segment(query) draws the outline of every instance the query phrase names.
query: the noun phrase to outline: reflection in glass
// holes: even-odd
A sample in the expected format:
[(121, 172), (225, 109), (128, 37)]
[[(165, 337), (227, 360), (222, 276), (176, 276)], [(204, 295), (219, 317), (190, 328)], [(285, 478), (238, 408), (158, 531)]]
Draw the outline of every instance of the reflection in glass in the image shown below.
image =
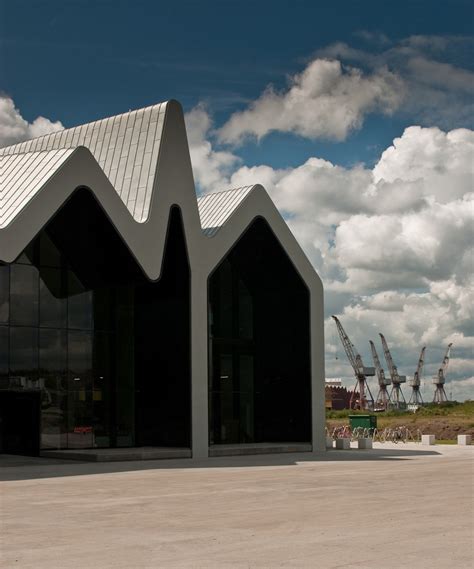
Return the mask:
[(42, 390), (41, 404), (42, 408), (42, 448), (64, 448), (67, 442), (66, 437), (66, 407), (67, 403), (66, 394), (67, 385), (65, 380), (67, 361), (67, 336), (65, 330), (41, 329), (39, 333), (39, 363), (40, 383)]
[(81, 388), (68, 391), (68, 425), (67, 444), (68, 448), (90, 448), (94, 446), (94, 438), (92, 416), (92, 391)]
[(85, 331), (68, 331), (68, 448), (87, 448), (93, 446), (92, 399), (92, 333)]
[(92, 390), (92, 333), (87, 331), (68, 331), (68, 363), (69, 389), (78, 390)]
[(10, 268), (10, 320), (11, 324), (20, 325), (28, 325), (33, 326), (38, 324), (38, 298), (39, 294), (38, 279), (38, 271), (35, 266), (27, 265), (17, 265), (13, 264)]

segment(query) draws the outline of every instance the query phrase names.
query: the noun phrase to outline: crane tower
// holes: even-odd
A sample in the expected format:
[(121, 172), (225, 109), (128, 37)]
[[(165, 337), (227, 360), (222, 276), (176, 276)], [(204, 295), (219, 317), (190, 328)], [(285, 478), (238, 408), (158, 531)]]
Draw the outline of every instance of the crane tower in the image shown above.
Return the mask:
[(411, 396), (409, 401), (409, 405), (423, 405), (423, 401), (420, 390), (422, 373), (424, 362), (424, 356), (426, 347), (423, 347), (420, 354), (417, 367), (413, 379), (409, 381), (409, 385), (412, 387), (412, 391)]
[(451, 342), (448, 346), (440, 368), (437, 375), (433, 377), (433, 382), (435, 386), (435, 391), (433, 401), (433, 403), (442, 403), (448, 401), (444, 387), (450, 356), (450, 353), (452, 344)]
[(387, 390), (387, 385), (390, 385), (391, 379), (386, 377), (383, 369), (380, 363), (376, 349), (374, 344), (370, 339), (370, 343), (376, 374), (378, 379), (379, 389), (376, 399), (375, 406), (375, 410), (387, 410), (389, 407), (391, 402), (390, 397)]
[[(347, 335), (339, 320), (336, 316), (332, 316), (336, 323), (339, 335), (345, 351), (354, 372), (356, 378), (356, 382), (354, 390), (351, 396), (349, 405), (351, 409), (355, 409), (366, 410), (373, 409), (374, 405), (374, 400), (371, 392), (366, 380), (367, 376), (375, 376), (375, 371), (373, 367), (365, 367), (359, 354)], [(358, 390), (359, 396), (358, 401), (356, 394)]]
[(399, 374), (397, 367), (394, 363), (384, 335), (380, 333), (383, 348), (385, 357), (392, 381), (392, 389), (390, 395), (392, 404), (396, 409), (405, 408), (406, 406), (406, 401), (401, 388), (401, 384), (406, 382), (406, 376)]

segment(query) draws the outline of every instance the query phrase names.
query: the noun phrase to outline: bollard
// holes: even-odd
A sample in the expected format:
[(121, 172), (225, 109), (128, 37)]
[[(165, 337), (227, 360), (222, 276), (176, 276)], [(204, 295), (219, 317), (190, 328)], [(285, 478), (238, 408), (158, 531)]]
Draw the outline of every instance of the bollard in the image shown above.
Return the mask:
[(331, 437), (326, 437), (326, 448), (333, 448), (333, 443), (334, 439)]
[(435, 435), (431, 435), (422, 435), (422, 441), (421, 439), (422, 445), (434, 445), (435, 443)]
[(458, 435), (457, 438), (457, 444), (462, 446), (471, 445), (471, 439), (472, 439), (471, 435)]
[(372, 438), (360, 438), (362, 439), (358, 439), (358, 449), (372, 449), (373, 447), (373, 442)]
[(350, 438), (339, 438), (337, 439), (336, 440), (336, 449), (341, 449), (345, 450), (350, 449)]

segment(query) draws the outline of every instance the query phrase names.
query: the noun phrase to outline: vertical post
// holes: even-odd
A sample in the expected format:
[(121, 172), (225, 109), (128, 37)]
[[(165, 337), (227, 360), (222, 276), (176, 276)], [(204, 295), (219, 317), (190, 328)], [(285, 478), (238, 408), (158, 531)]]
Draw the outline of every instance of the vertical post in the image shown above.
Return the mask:
[(191, 435), (192, 445), (192, 455), (193, 459), (208, 457), (209, 449), (208, 428), (208, 322), (207, 273), (200, 268), (192, 269), (191, 278), (191, 395), (192, 431)]
[(323, 291), (322, 284), (318, 283), (319, 286), (312, 285), (310, 289), (310, 300), (311, 330), (310, 334), (311, 342), (311, 399), (312, 427), (312, 451), (326, 451), (325, 426), (325, 377), (324, 354), (324, 322), (323, 299)]

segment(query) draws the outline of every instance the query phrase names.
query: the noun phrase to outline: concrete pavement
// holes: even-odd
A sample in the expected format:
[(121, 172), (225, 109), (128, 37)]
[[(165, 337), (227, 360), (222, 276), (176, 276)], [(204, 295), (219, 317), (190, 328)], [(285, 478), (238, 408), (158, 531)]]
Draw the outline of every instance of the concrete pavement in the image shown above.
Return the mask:
[(92, 463), (0, 456), (0, 567), (25, 569), (126, 569), (163, 568), (185, 569), (314, 568), (330, 569), (471, 568), (473, 559), (473, 469), (474, 447), (375, 444), (373, 450), (333, 450), (319, 455), (301, 454), (214, 458), (197, 465), (186, 459), (136, 462)]

